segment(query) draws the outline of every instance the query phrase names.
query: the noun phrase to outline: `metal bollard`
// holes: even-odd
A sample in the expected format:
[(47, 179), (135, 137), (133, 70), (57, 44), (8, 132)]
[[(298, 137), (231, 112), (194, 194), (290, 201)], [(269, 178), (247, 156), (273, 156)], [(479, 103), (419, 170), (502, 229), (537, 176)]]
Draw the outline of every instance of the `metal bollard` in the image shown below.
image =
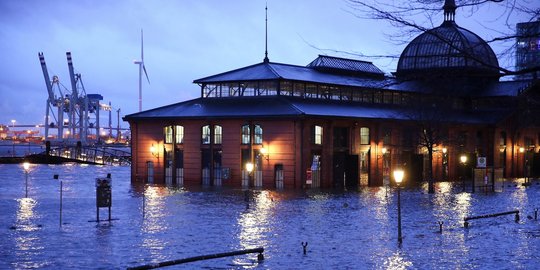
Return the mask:
[(439, 231), (441, 234), (443, 230), (443, 226), (444, 222), (442, 221), (437, 222), (439, 223)]
[(516, 223), (519, 222), (520, 218), (519, 213), (518, 211), (515, 215), (515, 221)]
[(305, 256), (307, 252), (307, 248), (308, 242), (303, 242), (301, 243), (302, 245), (303, 249), (303, 253)]
[(537, 220), (538, 212), (538, 208), (536, 208), (535, 211), (534, 215), (534, 219)]

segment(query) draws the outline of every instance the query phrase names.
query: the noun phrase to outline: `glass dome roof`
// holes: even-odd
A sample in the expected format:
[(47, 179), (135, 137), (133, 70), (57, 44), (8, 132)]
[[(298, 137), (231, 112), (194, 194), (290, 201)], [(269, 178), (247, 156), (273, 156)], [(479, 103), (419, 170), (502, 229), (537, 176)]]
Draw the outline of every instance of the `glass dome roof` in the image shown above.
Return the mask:
[(398, 63), (396, 75), (406, 76), (408, 75), (419, 76), (431, 74), (434, 72), (443, 72), (446, 74), (497, 77), (499, 73), (498, 70), (499, 66), (497, 58), (490, 46), (481, 38), (472, 32), (457, 25), (454, 21), (455, 4), (451, 1), (447, 0), (444, 7), (445, 15), (445, 20), (442, 25), (421, 34), (410, 42), (404, 50), (401, 55)]

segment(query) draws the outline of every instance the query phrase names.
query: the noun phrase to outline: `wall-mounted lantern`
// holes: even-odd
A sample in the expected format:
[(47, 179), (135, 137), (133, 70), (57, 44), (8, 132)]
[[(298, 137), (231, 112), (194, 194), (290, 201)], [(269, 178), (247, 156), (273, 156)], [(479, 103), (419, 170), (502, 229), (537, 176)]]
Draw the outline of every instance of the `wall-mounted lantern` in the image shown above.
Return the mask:
[(151, 153), (154, 157), (159, 158), (159, 152), (158, 150), (154, 145), (153, 143), (150, 148), (150, 151)]
[(268, 161), (269, 161), (269, 154), (267, 149), (263, 147), (264, 148), (260, 148), (259, 152), (262, 157)]

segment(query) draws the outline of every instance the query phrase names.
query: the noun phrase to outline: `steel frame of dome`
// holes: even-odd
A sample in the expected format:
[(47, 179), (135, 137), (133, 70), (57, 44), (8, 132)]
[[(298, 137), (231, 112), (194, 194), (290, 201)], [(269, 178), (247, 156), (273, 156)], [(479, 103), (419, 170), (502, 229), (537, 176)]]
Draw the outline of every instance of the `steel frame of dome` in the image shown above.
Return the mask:
[(401, 55), (398, 63), (396, 75), (419, 75), (441, 71), (454, 74), (491, 76), (497, 77), (499, 73), (498, 70), (499, 66), (497, 58), (490, 46), (481, 38), (469, 30), (459, 27), (452, 21), (445, 21), (441, 26), (427, 31), (423, 33), (411, 41), (404, 50)]

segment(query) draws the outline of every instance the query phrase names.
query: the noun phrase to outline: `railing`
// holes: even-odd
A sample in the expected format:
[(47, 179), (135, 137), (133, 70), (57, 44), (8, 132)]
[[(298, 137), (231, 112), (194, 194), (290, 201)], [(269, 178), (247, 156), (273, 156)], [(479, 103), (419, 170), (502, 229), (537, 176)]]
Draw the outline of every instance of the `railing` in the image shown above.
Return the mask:
[(94, 164), (107, 165), (131, 165), (131, 154), (129, 151), (107, 147), (101, 146), (85, 146), (81, 147), (73, 146), (61, 146), (59, 147), (52, 147), (49, 152), (49, 155), (54, 156), (60, 157), (72, 160), (78, 162), (90, 163)]

